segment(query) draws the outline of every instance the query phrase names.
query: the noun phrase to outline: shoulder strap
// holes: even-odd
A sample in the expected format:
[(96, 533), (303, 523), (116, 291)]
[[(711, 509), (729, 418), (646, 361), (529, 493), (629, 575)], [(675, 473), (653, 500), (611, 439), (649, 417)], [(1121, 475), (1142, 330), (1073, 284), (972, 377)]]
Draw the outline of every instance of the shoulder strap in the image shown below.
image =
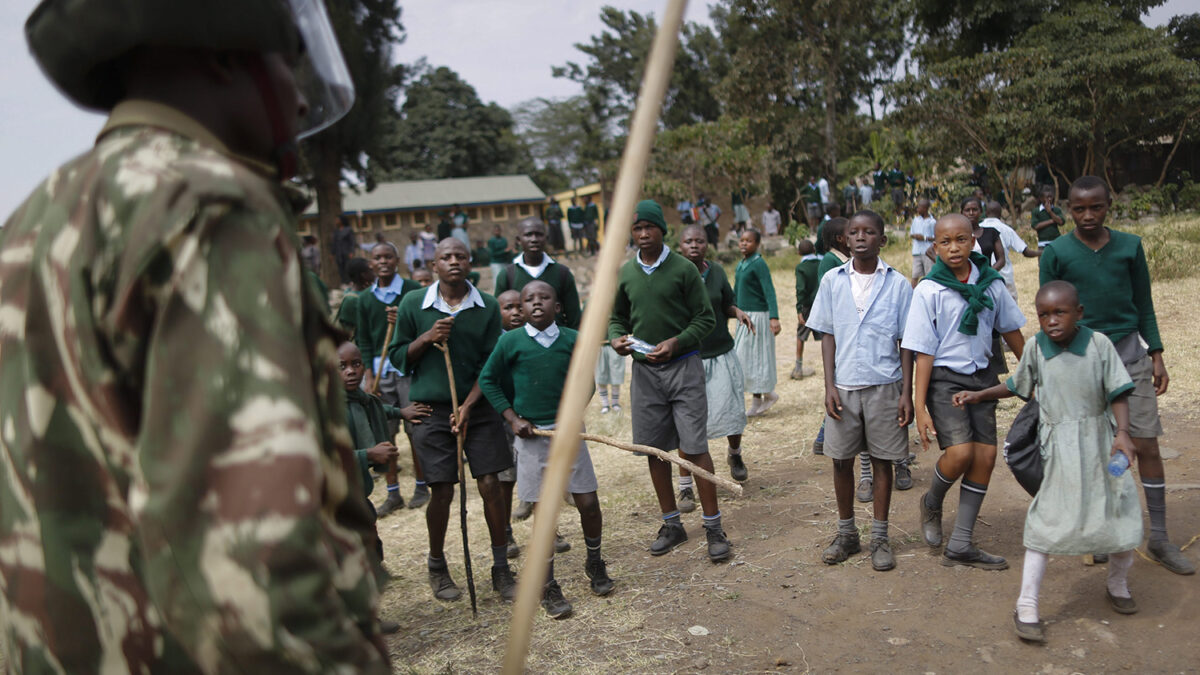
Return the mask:
[(509, 286), (509, 290), (515, 289), (516, 283), (516, 266), (514, 262), (510, 262), (504, 267), (506, 274), (506, 280)]

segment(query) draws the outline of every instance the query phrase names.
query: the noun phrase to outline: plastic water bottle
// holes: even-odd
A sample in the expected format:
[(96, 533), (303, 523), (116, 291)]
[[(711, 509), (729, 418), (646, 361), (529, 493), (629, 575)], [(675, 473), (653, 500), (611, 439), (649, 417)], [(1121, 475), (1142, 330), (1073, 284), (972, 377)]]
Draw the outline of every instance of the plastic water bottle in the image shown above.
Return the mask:
[(1109, 473), (1115, 477), (1119, 477), (1123, 475), (1130, 465), (1129, 460), (1124, 453), (1118, 452), (1112, 456), (1107, 468)]
[(630, 342), (630, 346), (633, 350), (643, 354), (648, 354), (655, 350), (655, 345), (649, 343), (636, 337), (631, 335), (629, 336)]

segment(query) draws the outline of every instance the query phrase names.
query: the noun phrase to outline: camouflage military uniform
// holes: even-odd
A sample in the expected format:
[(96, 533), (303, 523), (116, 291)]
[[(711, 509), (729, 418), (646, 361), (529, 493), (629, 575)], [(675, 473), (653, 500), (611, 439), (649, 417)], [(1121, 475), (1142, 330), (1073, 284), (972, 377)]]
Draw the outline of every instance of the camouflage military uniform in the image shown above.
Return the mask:
[(117, 106), (93, 150), (55, 171), (14, 214), (0, 234), (0, 612), (8, 667), (29, 672), (387, 672), (375, 614), (378, 595), (364, 539), (375, 534), (345, 424), (345, 402), (336, 370), (336, 334), (303, 280), (292, 216), (280, 186), (250, 160), (235, 160), (211, 134), (181, 113), (159, 105), (130, 100)]

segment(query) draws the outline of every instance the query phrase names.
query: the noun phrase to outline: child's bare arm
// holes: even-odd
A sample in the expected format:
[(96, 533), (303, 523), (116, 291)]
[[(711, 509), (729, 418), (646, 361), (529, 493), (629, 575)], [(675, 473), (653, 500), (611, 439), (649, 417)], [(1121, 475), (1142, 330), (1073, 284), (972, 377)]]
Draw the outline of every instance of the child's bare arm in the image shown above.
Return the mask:
[(514, 434), (519, 437), (524, 438), (532, 438), (534, 427), (529, 421), (519, 416), (512, 407), (504, 409), (501, 414), (509, 424)]
[(825, 406), (827, 414), (836, 420), (841, 420), (840, 412), (843, 408), (835, 383), (835, 364), (836, 344), (834, 336), (829, 333), (824, 333), (821, 341), (822, 349), (822, 357), (824, 369), (825, 389)]
[(411, 403), (410, 405), (400, 409), (400, 415), (404, 420), (408, 421), (412, 424), (421, 424), (422, 419), (431, 415), (432, 409), (429, 405), (422, 403)]
[(1023, 353), (1025, 341), (1023, 336), (1019, 329), (1000, 334), (1000, 335), (1019, 360)]
[(1013, 396), (1014, 394), (1005, 384), (1001, 383), (984, 390), (970, 391), (961, 391), (955, 394), (952, 399), (953, 404), (957, 407), (976, 404), (985, 401), (996, 400)]
[(928, 389), (933, 366), (934, 356), (930, 354), (917, 353), (914, 368), (913, 386), (914, 398), (914, 409), (918, 435), (921, 442), (923, 450), (927, 450), (930, 444), (936, 436), (936, 432), (926, 406)]
[(1125, 392), (1112, 401), (1111, 408), (1117, 424), (1117, 428), (1112, 447), (1111, 456), (1120, 452), (1125, 454), (1131, 465), (1134, 463), (1136, 450), (1133, 440), (1129, 433), (1129, 413), (1128, 400), (1129, 392)]
[(904, 427), (913, 422), (914, 412), (912, 393), (913, 369), (913, 354), (912, 350), (901, 349), (902, 383), (902, 390), (898, 408), (897, 422), (899, 426)]

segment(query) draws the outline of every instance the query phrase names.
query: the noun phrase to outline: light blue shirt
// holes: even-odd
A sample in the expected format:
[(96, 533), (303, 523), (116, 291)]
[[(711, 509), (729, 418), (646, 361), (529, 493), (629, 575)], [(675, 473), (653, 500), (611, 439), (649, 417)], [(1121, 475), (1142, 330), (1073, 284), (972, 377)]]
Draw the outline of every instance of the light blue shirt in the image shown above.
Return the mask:
[(640, 255), (640, 251), (635, 255), (635, 259), (646, 275), (650, 275), (663, 263), (670, 253), (669, 248), (664, 245), (661, 253), (657, 260), (653, 264), (649, 265), (643, 263)]
[[(946, 367), (956, 372), (969, 375), (987, 367), (991, 354), (992, 330), (1004, 333), (1020, 329), (1026, 323), (1025, 318), (1000, 279), (994, 281), (985, 291), (993, 303), (993, 309), (984, 309), (978, 313), (979, 324), (976, 335), (968, 336), (958, 331), (958, 326), (968, 302), (958, 292), (926, 278), (920, 282), (914, 290), (912, 304), (905, 327), (902, 347), (916, 352), (935, 356), (933, 365)], [(967, 283), (975, 283), (979, 276), (979, 271), (973, 264)]]
[(853, 260), (829, 271), (821, 281), (806, 325), (814, 330), (833, 335), (835, 342), (835, 384), (839, 386), (860, 387), (892, 383), (902, 379), (899, 342), (902, 339), (912, 297), (912, 286), (903, 275), (880, 260), (867, 299), (865, 312), (859, 317), (854, 299), (850, 270)]
[(545, 330), (539, 331), (530, 324), (526, 323), (524, 327), (526, 333), (544, 348), (549, 348), (556, 340), (560, 334), (560, 330), (556, 323), (552, 322)]
[[(370, 291), (379, 301), (388, 306), (392, 306), (400, 296), (405, 280), (396, 274), (389, 285), (385, 287), (380, 287), (377, 281), (372, 284)], [(404, 378), (404, 374), (394, 367), (390, 360), (384, 361), (381, 355), (374, 358), (373, 371), (381, 377), (393, 372), (399, 375)]]
[(932, 246), (932, 242), (935, 232), (936, 219), (931, 216), (924, 217), (917, 215), (913, 217), (910, 229), (910, 235), (921, 235), (925, 237), (924, 241), (914, 239), (912, 242), (912, 256), (923, 255)]

